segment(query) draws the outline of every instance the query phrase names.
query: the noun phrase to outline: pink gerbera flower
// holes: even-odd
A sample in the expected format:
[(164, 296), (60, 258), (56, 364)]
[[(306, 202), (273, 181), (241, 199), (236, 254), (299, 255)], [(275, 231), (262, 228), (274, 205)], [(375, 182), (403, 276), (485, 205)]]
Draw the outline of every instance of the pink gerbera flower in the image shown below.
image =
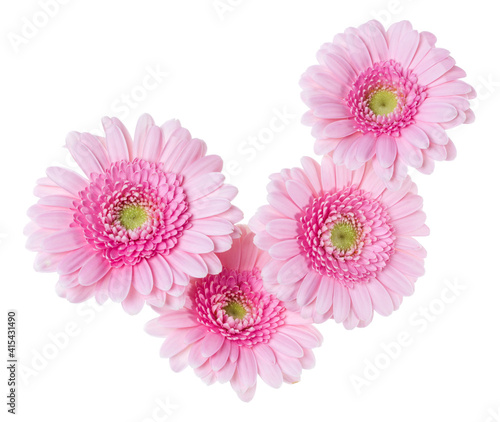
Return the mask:
[(319, 65), (310, 67), (301, 78), (302, 99), (311, 109), (303, 116), (303, 122), (313, 127), (312, 132), (316, 139), (315, 152), (319, 154), (333, 153), (334, 162), (354, 170), (373, 158), (373, 168), (389, 187), (397, 189), (405, 178), (408, 165), (427, 175), (434, 170), (434, 160), (451, 160), (456, 156), (456, 149), (444, 130), (475, 120), (468, 100), (476, 96), (474, 88), (459, 79), (465, 77), (465, 72), (457, 66), (447, 50), (435, 47), (436, 37), (428, 32), (418, 33), (407, 20), (394, 24), (386, 31), (378, 21), (371, 21), (357, 28), (350, 28), (335, 37), (332, 43), (323, 44), (317, 55)]
[(190, 276), (202, 277), (220, 272), (221, 264), (215, 253), (228, 250), (231, 246), (235, 223), (242, 218), (242, 213), (230, 203), (237, 192), (236, 188), (223, 184), (222, 162), (219, 156), (206, 156), (206, 144), (198, 139), (192, 139), (190, 133), (176, 120), (168, 121), (159, 128), (148, 114), (139, 119), (133, 143), (128, 131), (118, 119), (103, 118), (105, 139), (86, 133), (70, 133), (67, 138), (67, 147), (87, 178), (67, 169), (52, 166), (47, 171), (48, 178), (40, 179), (34, 193), (41, 199), (27, 212), (33, 221), (27, 228), (28, 239), (27, 248), (38, 252), (34, 267), (39, 271), (57, 271), (60, 275), (56, 288), (58, 294), (72, 302), (81, 302), (94, 295), (100, 304), (108, 298), (116, 302), (121, 302), (127, 313), (137, 313), (145, 302), (158, 306), (168, 305), (181, 307), (184, 299), (183, 295)]
[(149, 322), (146, 327), (147, 333), (166, 338), (161, 349), (161, 357), (170, 358), (170, 365), (174, 371), (179, 371), (190, 365), (207, 384), (230, 381), (233, 388), (242, 400), (249, 401), (254, 397), (258, 375), (269, 385), (276, 388), (284, 382), (291, 383), (299, 381), (302, 368), (310, 369), (314, 364), (314, 356), (310, 349), (320, 345), (322, 338), (318, 331), (299, 315), (287, 310), (284, 304), (263, 289), (260, 271), (270, 260), (269, 255), (252, 244), (254, 236), (245, 226), (241, 226), (242, 237), (234, 241), (232, 250), (218, 255), (224, 268), (220, 274), (193, 280), (184, 309), (177, 311), (160, 308), (161, 316)]
[(250, 227), (256, 233), (255, 242), (257, 246), (268, 251), (273, 260), (266, 265), (262, 272), (265, 287), (294, 310), (300, 309), (303, 316), (319, 323), (332, 317), (349, 329), (370, 324), (374, 311), (385, 316), (398, 308), (403, 297), (413, 293), (415, 280), (424, 273), (424, 259), (426, 252), (412, 236), (428, 235), (421, 197), (417, 195), (416, 186), (407, 175), (398, 191), (388, 190), (369, 164), (354, 171), (348, 170), (343, 166), (335, 166), (330, 156), (325, 156), (321, 165), (306, 156), (302, 161), (303, 168), (288, 169), (272, 176), (268, 188), (270, 205), (262, 206), (250, 222)]

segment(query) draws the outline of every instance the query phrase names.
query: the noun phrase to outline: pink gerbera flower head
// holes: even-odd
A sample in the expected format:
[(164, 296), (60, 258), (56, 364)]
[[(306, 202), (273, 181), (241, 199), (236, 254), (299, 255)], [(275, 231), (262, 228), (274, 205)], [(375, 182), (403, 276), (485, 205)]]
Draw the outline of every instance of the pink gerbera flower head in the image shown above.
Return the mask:
[(315, 152), (319, 154), (333, 153), (335, 164), (344, 164), (352, 171), (373, 158), (373, 169), (391, 189), (397, 189), (405, 178), (409, 165), (426, 174), (430, 174), (434, 168), (434, 160), (452, 160), (457, 153), (445, 130), (474, 120), (474, 114), (470, 108), (469, 100), (476, 96), (474, 89), (459, 78), (465, 77), (465, 72), (457, 66), (447, 50), (435, 47), (436, 37), (430, 33), (414, 31), (408, 20), (394, 24), (386, 31), (378, 21), (371, 21), (357, 28), (350, 28), (335, 37), (332, 43), (323, 44), (317, 55), (319, 64), (309, 68), (301, 78), (302, 98), (311, 109), (302, 117), (305, 124), (311, 126), (313, 135), (316, 139)]
[(253, 242), (254, 236), (246, 226), (241, 226), (242, 236), (235, 240), (230, 250), (218, 255), (224, 267), (219, 274), (193, 280), (183, 310), (157, 309), (162, 315), (147, 324), (146, 331), (153, 335), (166, 338), (161, 349), (161, 357), (170, 358), (171, 369), (179, 371), (190, 365), (207, 384), (230, 381), (233, 388), (242, 400), (249, 401), (254, 397), (258, 375), (269, 385), (276, 388), (284, 382), (291, 383), (299, 381), (302, 368), (313, 368), (314, 356), (311, 349), (320, 345), (322, 338), (316, 329), (299, 315), (286, 309), (283, 303), (262, 288), (261, 270), (270, 260), (269, 255), (255, 246)]
[(416, 186), (407, 175), (398, 191), (388, 190), (369, 163), (353, 171), (334, 164), (331, 156), (325, 155), (321, 165), (306, 156), (302, 161), (303, 168), (286, 169), (279, 174), (272, 175), (268, 188), (268, 205), (261, 207), (250, 222), (251, 229), (256, 233), (255, 242), (257, 246), (268, 251), (272, 259), (262, 270), (264, 286), (293, 310), (300, 310), (303, 317), (321, 323), (332, 317), (349, 329), (366, 326), (372, 321), (374, 311), (385, 316), (398, 308), (403, 297), (413, 293), (415, 280), (424, 273), (424, 259), (426, 252), (412, 236), (428, 235), (421, 197), (417, 195)]
[(206, 156), (206, 143), (192, 137), (175, 119), (157, 127), (150, 115), (144, 115), (139, 119), (133, 141), (123, 124), (116, 118), (103, 118), (105, 139), (86, 133), (71, 132), (67, 138), (67, 147), (86, 177), (64, 168), (52, 167), (47, 170), (47, 177), (38, 181), (34, 194), (41, 199), (27, 212), (33, 221), (27, 227), (28, 240), (27, 247), (38, 252), (34, 267), (39, 271), (49, 272), (57, 271), (60, 276), (56, 288), (58, 294), (72, 302), (81, 302), (94, 295), (100, 304), (108, 298), (121, 304), (130, 315), (139, 312), (145, 302), (152, 305), (182, 307), (185, 290), (190, 276), (202, 277), (221, 272), (221, 264), (215, 253), (230, 249), (235, 229), (234, 224), (242, 218), (242, 213), (230, 203), (237, 193), (236, 188), (223, 184), (222, 161), (218, 155)]

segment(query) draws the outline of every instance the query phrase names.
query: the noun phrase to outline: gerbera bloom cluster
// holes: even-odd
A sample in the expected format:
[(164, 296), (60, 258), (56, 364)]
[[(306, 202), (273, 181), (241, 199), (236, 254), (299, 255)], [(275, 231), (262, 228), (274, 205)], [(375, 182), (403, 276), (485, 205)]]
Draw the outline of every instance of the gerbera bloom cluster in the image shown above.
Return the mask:
[(302, 160), (303, 168), (287, 169), (272, 176), (268, 188), (268, 205), (261, 207), (250, 222), (250, 227), (256, 233), (255, 244), (268, 252), (273, 260), (264, 267), (262, 273), (265, 287), (294, 310), (301, 310), (302, 316), (320, 324), (330, 318), (343, 323), (346, 328), (363, 327), (370, 323), (375, 311), (382, 315), (388, 315), (400, 305), (402, 297), (413, 293), (415, 280), (424, 273), (423, 259), (427, 253), (412, 236), (428, 235), (421, 197), (417, 195), (416, 186), (407, 175), (398, 191), (388, 190), (369, 163), (354, 171), (335, 165), (330, 156), (325, 156), (321, 164), (307, 157)]
[(236, 188), (223, 183), (222, 160), (217, 156), (206, 156), (206, 143), (193, 137), (174, 119), (158, 127), (148, 114), (139, 119), (133, 140), (124, 126), (117, 118), (103, 118), (105, 139), (86, 133), (70, 133), (67, 139), (67, 147), (86, 177), (64, 168), (52, 167), (47, 170), (47, 177), (38, 181), (34, 193), (41, 199), (27, 212), (33, 221), (27, 228), (28, 239), (27, 248), (38, 252), (34, 268), (40, 271), (58, 271), (59, 279), (56, 287), (58, 294), (73, 302), (81, 302), (93, 296), (102, 304), (108, 297), (115, 302), (121, 302), (127, 313), (136, 314), (146, 302), (151, 305), (180, 307), (183, 303), (185, 290), (190, 276), (200, 277), (221, 272), (221, 265), (216, 253), (228, 250), (231, 246), (235, 223), (242, 219), (243, 214), (230, 203), (237, 193)]
[(299, 381), (302, 370), (314, 367), (313, 348), (320, 346), (322, 337), (312, 324), (333, 319), (348, 329), (370, 325), (375, 312), (386, 317), (399, 307), (404, 296), (412, 295), (417, 278), (423, 275), (426, 251), (413, 237), (428, 235), (421, 198), (407, 173), (409, 166), (429, 175), (436, 160), (452, 160), (457, 152), (446, 130), (475, 120), (468, 101), (476, 96), (473, 88), (461, 80), (465, 75), (446, 50), (436, 47), (436, 38), (428, 32), (416, 32), (408, 21), (395, 23), (386, 31), (379, 22), (371, 21), (357, 28), (350, 28), (319, 49), (318, 64), (309, 68), (301, 78), (302, 97), (310, 109), (302, 119), (316, 139), (315, 152), (324, 155), (321, 164), (308, 157), (302, 159), (302, 168), (285, 169), (269, 178), (268, 203), (260, 208), (247, 227), (236, 225), (244, 216), (231, 202), (238, 190), (224, 183), (221, 157), (206, 155), (206, 145), (173, 120), (157, 126), (148, 114), (139, 119), (133, 139), (118, 118), (103, 118), (105, 137), (73, 132), (67, 137), (67, 147), (84, 174), (52, 166), (34, 189), (39, 202), (29, 209), (28, 248), (36, 252), (35, 269), (59, 274), (56, 291), (73, 303), (93, 297), (101, 304), (109, 298), (133, 315), (147, 303), (160, 315), (146, 325), (147, 333), (164, 338), (160, 353), (176, 372), (190, 366), (205, 383), (228, 382), (244, 402), (254, 398), (258, 377), (272, 387)]
[(302, 368), (310, 369), (314, 364), (314, 356), (311, 349), (320, 345), (322, 338), (318, 331), (298, 314), (288, 310), (284, 304), (262, 288), (261, 269), (270, 263), (270, 256), (253, 244), (254, 234), (242, 225), (242, 236), (234, 242), (231, 250), (217, 255), (224, 267), (219, 274), (193, 280), (183, 310), (159, 309), (160, 316), (147, 324), (146, 331), (153, 335), (166, 338), (161, 349), (161, 357), (170, 358), (171, 369), (179, 371), (190, 365), (207, 384), (230, 381), (231, 385), (243, 401), (250, 401), (255, 393), (258, 375), (270, 386), (277, 388), (284, 382), (291, 383), (299, 381)]
[(336, 35), (332, 43), (325, 43), (317, 54), (319, 64), (309, 68), (301, 78), (302, 98), (311, 109), (303, 116), (303, 123), (312, 127), (312, 134), (316, 138), (315, 152), (319, 154), (332, 153), (335, 164), (344, 164), (352, 171), (372, 159), (375, 172), (390, 188), (397, 189), (406, 177), (408, 166), (415, 168), (428, 175), (434, 170), (434, 160), (452, 160), (456, 154), (455, 147), (445, 131), (463, 123), (471, 123), (475, 118), (468, 101), (477, 95), (471, 86), (461, 80), (466, 73), (456, 65), (448, 50), (435, 47), (436, 38), (432, 33), (414, 31), (408, 21), (395, 23), (386, 31), (378, 21), (371, 21), (357, 28), (349, 28), (344, 33)]

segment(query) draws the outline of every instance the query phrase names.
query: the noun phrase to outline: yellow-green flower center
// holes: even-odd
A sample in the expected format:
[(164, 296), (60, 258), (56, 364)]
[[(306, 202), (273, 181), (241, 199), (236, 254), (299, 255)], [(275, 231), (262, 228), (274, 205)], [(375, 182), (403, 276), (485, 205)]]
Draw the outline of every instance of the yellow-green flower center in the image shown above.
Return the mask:
[(357, 240), (357, 232), (355, 228), (351, 223), (345, 222), (340, 222), (335, 225), (330, 232), (332, 245), (337, 249), (345, 251), (351, 249), (355, 244)]
[(392, 112), (396, 107), (398, 103), (398, 99), (394, 92), (387, 90), (381, 90), (372, 95), (369, 104), (369, 108), (377, 115), (386, 115)]
[(130, 205), (132, 206), (125, 207), (121, 210), (119, 219), (122, 226), (129, 230), (133, 230), (143, 225), (148, 219), (148, 215), (146, 211), (143, 207), (135, 205)]
[(246, 310), (240, 303), (236, 302), (230, 302), (223, 308), (227, 315), (231, 316), (235, 319), (243, 319), (247, 312)]

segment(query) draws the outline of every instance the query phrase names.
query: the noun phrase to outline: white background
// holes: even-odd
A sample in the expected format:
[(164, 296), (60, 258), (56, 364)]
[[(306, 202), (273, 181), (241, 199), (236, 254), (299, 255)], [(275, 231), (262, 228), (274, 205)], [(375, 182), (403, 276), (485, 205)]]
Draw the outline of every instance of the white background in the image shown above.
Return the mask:
[[(48, 17), (37, 0), (3, 2), (0, 11), (0, 105), (1, 109), (0, 200), (1, 319), (6, 328), (6, 309), (18, 309), (20, 373), (17, 420), (148, 422), (152, 420), (293, 421), (420, 421), (488, 422), (500, 420), (499, 263), (499, 164), (498, 106), (500, 85), (498, 2), (475, 0), (465, 8), (453, 0), (261, 1), (221, 0), (228, 10), (216, 10), (213, 0), (183, 1), (66, 0)], [(143, 324), (154, 316), (149, 308), (132, 318), (118, 306), (72, 305), (54, 294), (55, 274), (37, 274), (32, 268), (34, 254), (25, 250), (22, 229), (27, 222), (26, 209), (36, 201), (31, 190), (48, 165), (74, 166), (63, 146), (67, 131), (98, 131), (101, 115), (117, 115), (132, 131), (139, 115), (148, 111), (159, 123), (174, 117), (231, 165), (225, 171), (241, 191), (235, 203), (245, 211), (245, 222), (265, 200), (268, 174), (298, 164), (302, 155), (314, 155), (309, 128), (300, 125), (300, 116), (306, 109), (300, 100), (298, 81), (303, 71), (314, 62), (318, 47), (349, 26), (357, 26), (376, 16), (386, 25), (409, 18), (416, 29), (436, 33), (439, 47), (448, 48), (479, 93), (476, 123), (449, 131), (459, 150), (456, 161), (439, 163), (431, 177), (413, 173), (423, 198), (432, 235), (422, 241), (428, 250), (425, 276), (418, 281), (416, 292), (389, 318), (376, 317), (368, 328), (349, 331), (332, 321), (319, 326), (326, 340), (317, 353), (316, 369), (304, 372), (302, 382), (273, 390), (260, 381), (254, 401), (242, 404), (228, 385), (205, 386), (190, 369), (176, 375), (159, 355), (161, 340), (144, 334)], [(278, 132), (266, 131), (277, 110), (290, 115)], [(0, 331), (2, 360), (6, 354), (5, 328)], [(2, 403), (6, 402), (6, 371), (2, 371)], [(247, 142), (258, 135), (267, 136), (265, 145)], [(1, 420), (7, 420), (6, 407), (3, 403)], [(453, 291), (446, 287), (452, 282), (460, 286)], [(391, 358), (383, 348), (391, 344)], [(168, 417), (159, 403), (167, 403)], [(405, 346), (395, 346), (402, 335)]]

